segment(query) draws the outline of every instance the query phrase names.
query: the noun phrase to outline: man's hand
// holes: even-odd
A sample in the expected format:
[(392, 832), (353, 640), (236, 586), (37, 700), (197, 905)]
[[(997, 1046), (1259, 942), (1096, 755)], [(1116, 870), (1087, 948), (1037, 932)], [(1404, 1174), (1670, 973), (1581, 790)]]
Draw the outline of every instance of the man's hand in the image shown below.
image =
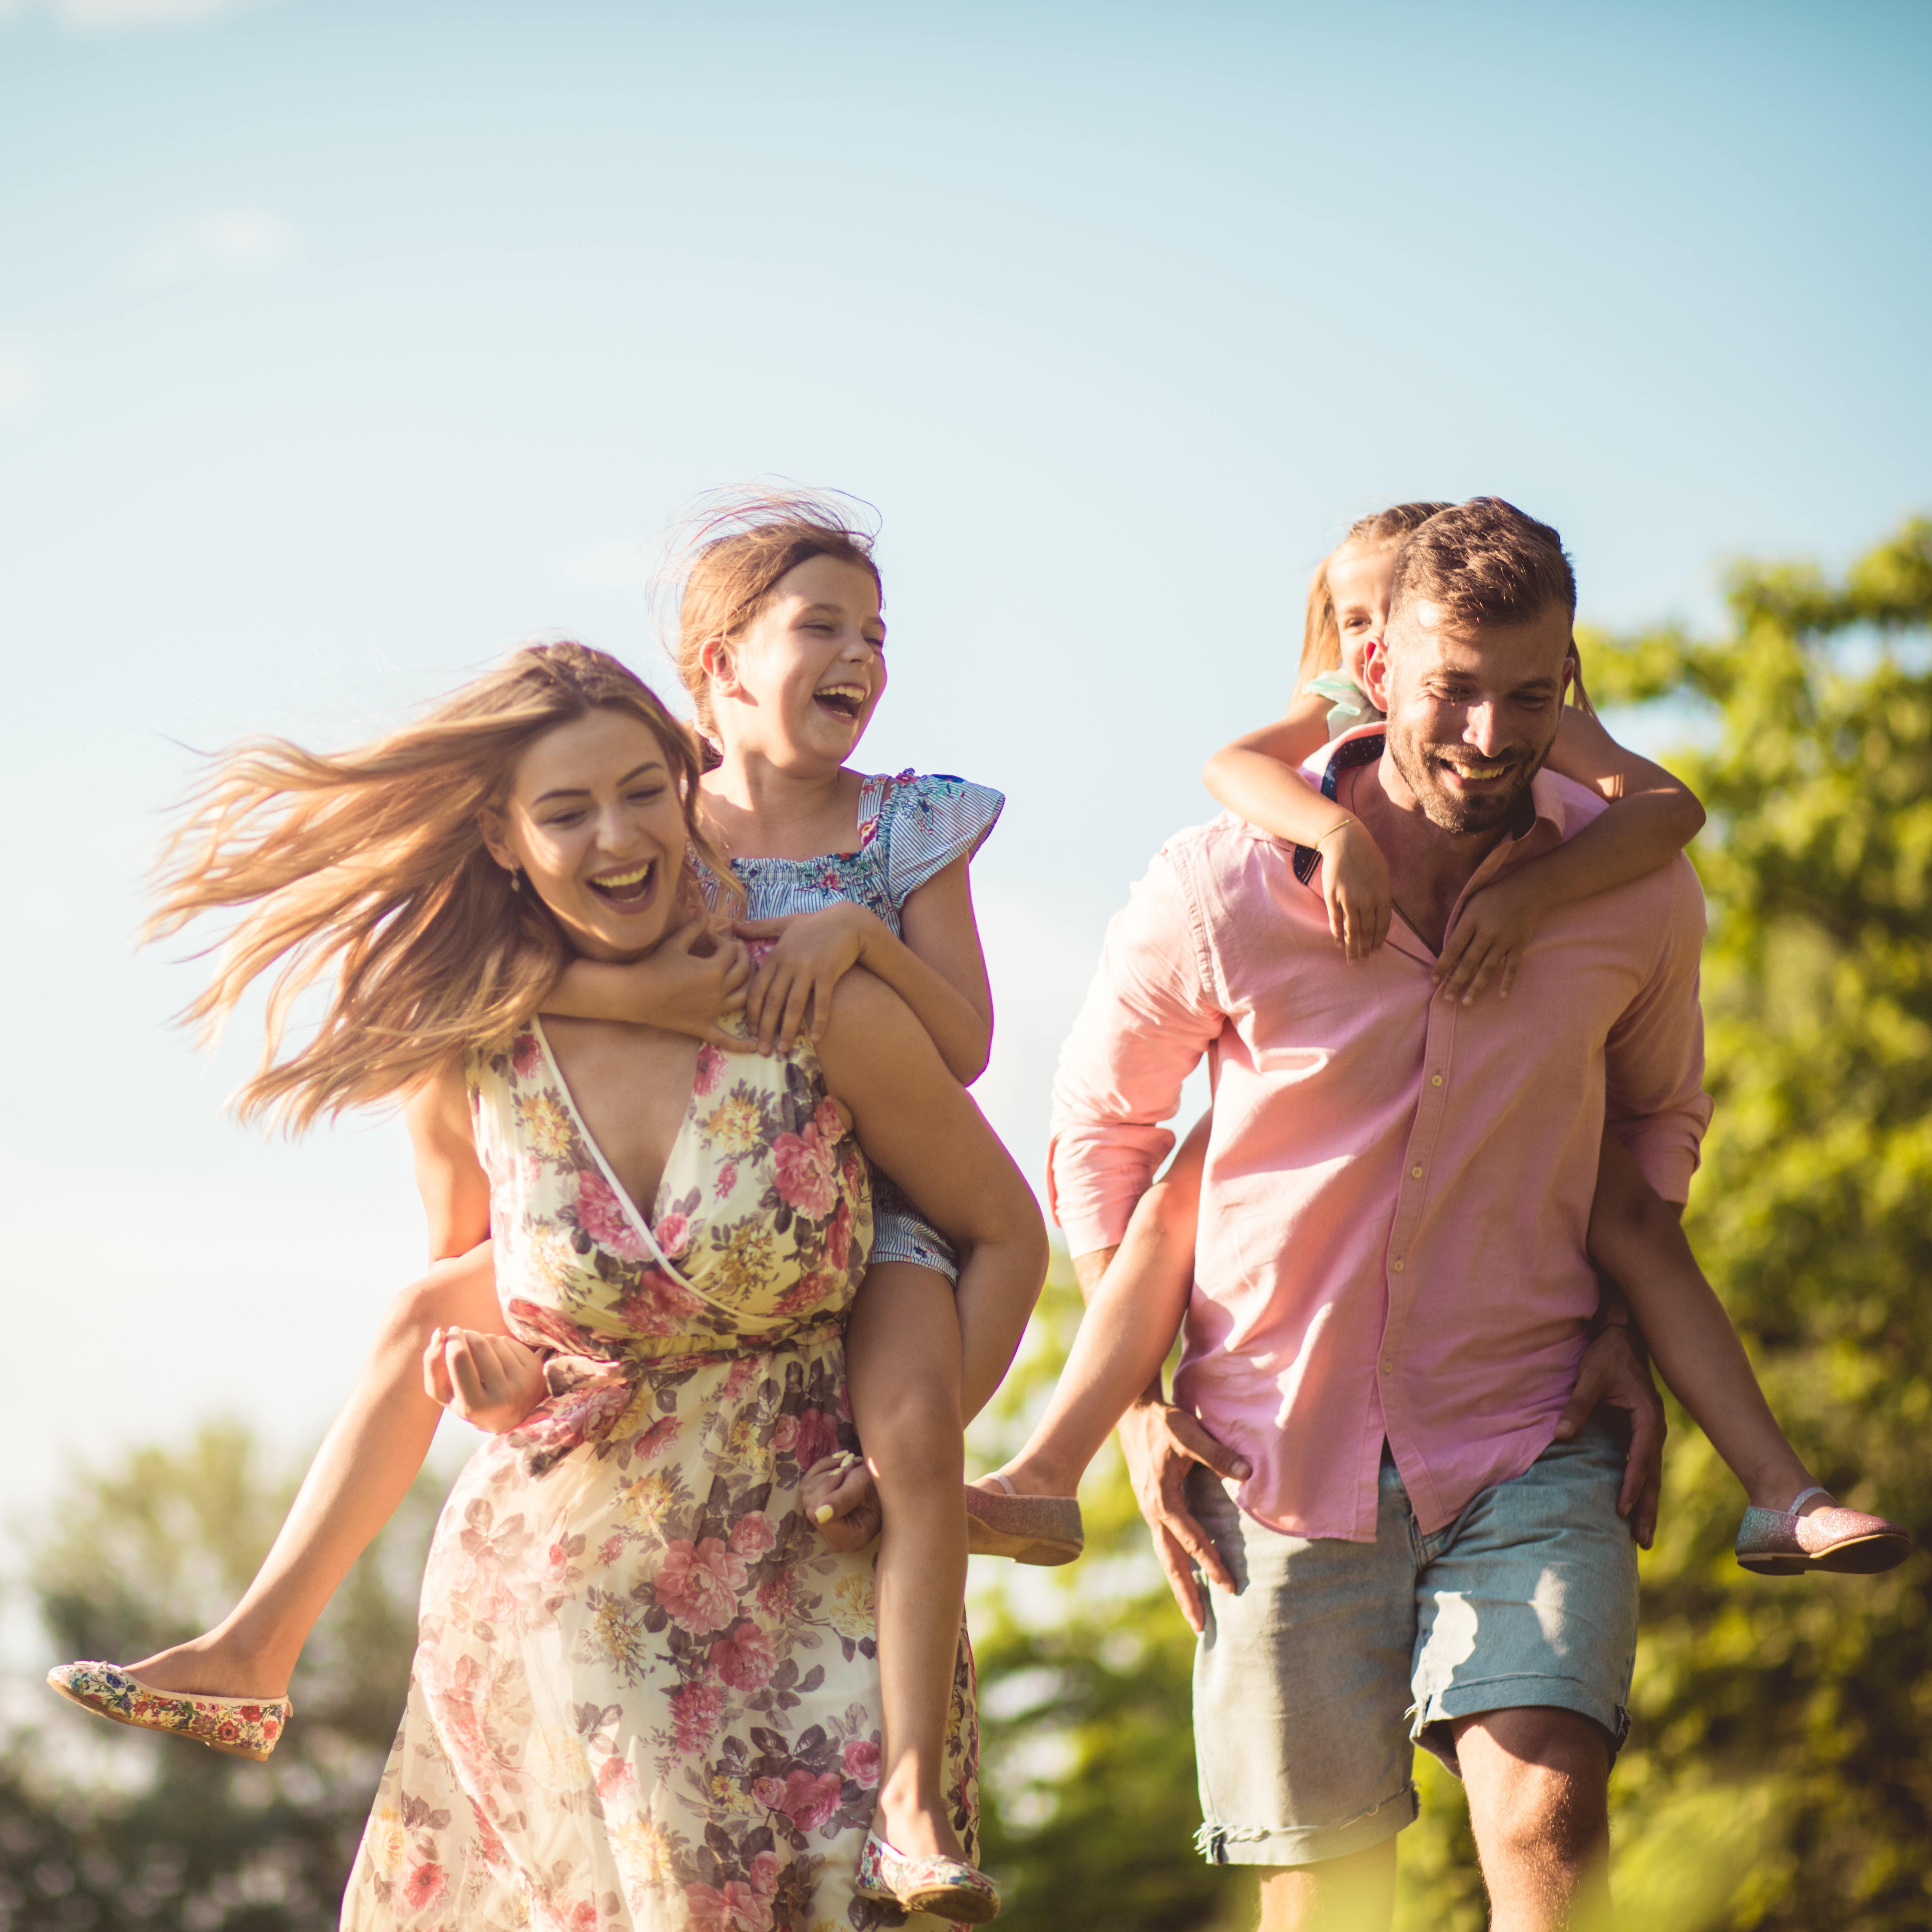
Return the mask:
[(1570, 1441), (1600, 1406), (1623, 1412), (1628, 1436), (1626, 1468), (1618, 1502), (1618, 1514), (1628, 1518), (1639, 1546), (1648, 1550), (1654, 1538), (1660, 1498), (1662, 1452), (1667, 1427), (1664, 1408), (1647, 1366), (1625, 1326), (1609, 1325), (1589, 1342), (1580, 1365), (1576, 1385), (1556, 1429), (1556, 1440)]
[(1195, 1418), (1174, 1406), (1146, 1397), (1132, 1405), (1118, 1427), (1138, 1504), (1153, 1534), (1155, 1549), (1181, 1612), (1198, 1634), (1204, 1627), (1204, 1613), (1193, 1570), (1196, 1565), (1219, 1586), (1232, 1592), (1235, 1583), (1218, 1550), (1186, 1505), (1184, 1485), (1190, 1465), (1198, 1462), (1222, 1476), (1246, 1479), (1252, 1472), (1248, 1462), (1210, 1436)]
[(542, 1359), (512, 1337), (459, 1328), (434, 1329), (423, 1358), (425, 1390), (434, 1400), (485, 1433), (506, 1433), (518, 1427), (548, 1394)]

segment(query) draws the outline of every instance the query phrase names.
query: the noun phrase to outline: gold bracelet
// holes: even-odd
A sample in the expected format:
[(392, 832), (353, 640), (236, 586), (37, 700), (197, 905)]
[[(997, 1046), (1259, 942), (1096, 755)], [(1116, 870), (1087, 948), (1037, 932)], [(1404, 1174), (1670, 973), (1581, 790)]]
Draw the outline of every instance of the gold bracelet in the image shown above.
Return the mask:
[(1316, 848), (1329, 837), (1348, 829), (1357, 822), (1351, 817), (1337, 823), (1318, 837), (1314, 842)]

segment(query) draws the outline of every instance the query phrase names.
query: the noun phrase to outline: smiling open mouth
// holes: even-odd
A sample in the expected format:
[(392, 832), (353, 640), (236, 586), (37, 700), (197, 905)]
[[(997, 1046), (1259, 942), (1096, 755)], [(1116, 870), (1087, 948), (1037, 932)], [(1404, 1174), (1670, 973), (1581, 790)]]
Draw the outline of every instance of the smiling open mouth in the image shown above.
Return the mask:
[(868, 694), (864, 686), (843, 683), (820, 688), (813, 692), (814, 704), (848, 724), (856, 722), (863, 708)]
[(1506, 776), (1513, 769), (1512, 760), (1493, 761), (1441, 756), (1438, 758), (1440, 766), (1452, 773), (1464, 784), (1488, 783)]
[(658, 862), (654, 860), (620, 872), (593, 878), (587, 882), (591, 890), (612, 905), (633, 910), (647, 902), (652, 896), (658, 870)]

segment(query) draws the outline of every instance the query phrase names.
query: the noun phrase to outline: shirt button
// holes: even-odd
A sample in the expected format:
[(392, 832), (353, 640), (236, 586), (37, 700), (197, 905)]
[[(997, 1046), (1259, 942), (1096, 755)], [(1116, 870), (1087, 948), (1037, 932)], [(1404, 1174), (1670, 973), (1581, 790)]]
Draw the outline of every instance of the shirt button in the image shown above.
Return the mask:
[(1418, 1179), (1423, 1177), (1424, 1169), (1420, 1165), (1417, 1165), (1412, 1167), (1410, 1172), (1411, 1178)]
[(1431, 1085), (1439, 1088), (1443, 1084), (1443, 1076), (1439, 1072), (1431, 1074)]
[(1387, 1373), (1392, 1372), (1393, 1368), (1392, 1358), (1385, 1358), (1382, 1363), (1382, 1372)]
[(1403, 1271), (1404, 1262), (1402, 1257), (1399, 1256), (1395, 1258), (1392, 1264), (1394, 1270), (1399, 1273)]

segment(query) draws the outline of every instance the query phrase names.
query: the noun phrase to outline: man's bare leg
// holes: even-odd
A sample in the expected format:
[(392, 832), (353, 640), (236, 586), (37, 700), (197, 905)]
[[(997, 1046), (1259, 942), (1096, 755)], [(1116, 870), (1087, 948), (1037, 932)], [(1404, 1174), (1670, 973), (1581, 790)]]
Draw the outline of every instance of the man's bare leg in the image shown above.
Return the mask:
[(488, 1243), (463, 1257), (442, 1262), (393, 1300), (347, 1403), (328, 1432), (268, 1555), (237, 1607), (213, 1630), (128, 1667), (144, 1682), (160, 1690), (268, 1698), (284, 1695), (304, 1644), (317, 1618), (356, 1561), (398, 1506), (422, 1466), (442, 1411), (424, 1389), (421, 1358), (434, 1328), (458, 1326), (501, 1332), (491, 1249)]
[(1604, 1734), (1596, 1724), (1578, 1713), (1549, 1707), (1526, 1707), (1482, 1714), (1456, 1724), (1456, 1748), (1491, 1910), (1492, 1932), (1559, 1932), (1572, 1926), (1606, 1927), (1609, 1921), (1607, 1791), (1610, 1756)]
[(1394, 1918), (1397, 1841), (1394, 1836), (1357, 1852), (1316, 1864), (1274, 1870), (1262, 1883), (1259, 1932), (1386, 1932)]

